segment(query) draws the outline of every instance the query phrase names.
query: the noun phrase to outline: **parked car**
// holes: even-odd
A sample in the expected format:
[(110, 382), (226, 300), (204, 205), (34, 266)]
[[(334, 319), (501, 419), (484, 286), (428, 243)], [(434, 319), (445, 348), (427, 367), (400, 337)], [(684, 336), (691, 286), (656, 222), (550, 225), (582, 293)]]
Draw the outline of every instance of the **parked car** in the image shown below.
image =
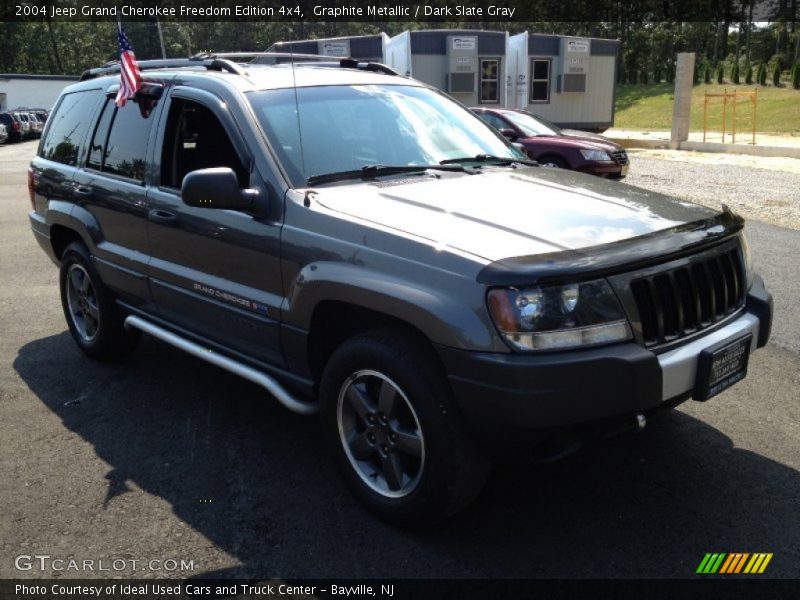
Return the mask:
[[(749, 354), (768, 343), (772, 314), (772, 299), (752, 267), (741, 218), (726, 209), (720, 211), (578, 173), (540, 167), (444, 93), (376, 64), (332, 59), (326, 64), (240, 65), (210, 54), (193, 60), (141, 62), (143, 86), (136, 98), (117, 108), (118, 65), (92, 70), (63, 91), (29, 171), (30, 223), (39, 245), (58, 266), (61, 300), (70, 335), (89, 357), (109, 361), (132, 351), (142, 331), (262, 386), (287, 408), (302, 414), (320, 412), (324, 443), (352, 493), (380, 518), (408, 526), (438, 521), (466, 506), (483, 486), (492, 457), (507, 451), (551, 459), (609, 432), (643, 427), (650, 418), (689, 399), (706, 400), (745, 378)], [(192, 385), (189, 373), (180, 373), (168, 385)]]
[(522, 144), (529, 156), (545, 166), (568, 169), (611, 178), (622, 178), (627, 175), (629, 167), (629, 158), (623, 147), (600, 135), (576, 130), (562, 129), (546, 120), (523, 110), (478, 107), (470, 109), (482, 119), (512, 141)]
[(36, 131), (29, 116), (24, 112), (15, 110), (12, 114), (16, 120), (20, 123), (21, 131), (23, 140), (28, 140), (36, 137)]
[(17, 142), (22, 140), (23, 138), (22, 126), (19, 120), (14, 117), (13, 113), (4, 112), (0, 114), (0, 121), (6, 128), (8, 135), (8, 142)]
[(7, 142), (9, 137), (6, 127), (4, 124), (0, 123), (0, 144), (3, 144)]
[(40, 138), (43, 131), (43, 123), (34, 112), (29, 110), (19, 111), (27, 118), (30, 125), (31, 130), (33, 139), (37, 139)]
[(33, 111), (29, 111), (28, 114), (33, 125), (34, 125), (36, 132), (36, 137), (40, 138), (43, 132), (44, 126), (44, 121), (39, 115), (39, 114)]

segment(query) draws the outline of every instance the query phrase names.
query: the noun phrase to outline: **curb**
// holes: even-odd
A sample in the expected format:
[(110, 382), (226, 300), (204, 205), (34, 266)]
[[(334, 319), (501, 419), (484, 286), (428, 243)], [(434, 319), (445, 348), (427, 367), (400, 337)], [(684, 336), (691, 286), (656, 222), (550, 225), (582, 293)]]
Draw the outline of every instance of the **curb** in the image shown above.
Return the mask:
[[(772, 146), (755, 146), (739, 144), (685, 141), (680, 143), (679, 150), (713, 153), (721, 153), (738, 154), (767, 157), (784, 157), (800, 159), (800, 147)], [(669, 149), (670, 145), (669, 140), (652, 140), (633, 138), (612, 138), (612, 141), (626, 148), (657, 149)]]

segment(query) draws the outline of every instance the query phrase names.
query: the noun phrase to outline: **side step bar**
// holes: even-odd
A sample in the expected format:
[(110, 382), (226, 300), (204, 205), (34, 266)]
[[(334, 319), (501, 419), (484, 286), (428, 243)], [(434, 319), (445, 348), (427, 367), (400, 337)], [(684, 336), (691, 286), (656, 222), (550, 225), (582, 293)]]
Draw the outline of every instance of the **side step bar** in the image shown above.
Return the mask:
[(130, 315), (126, 318), (124, 324), (125, 328), (135, 328), (151, 335), (190, 354), (257, 384), (268, 391), (272, 395), (284, 406), (295, 413), (306, 415), (318, 413), (318, 404), (295, 399), (275, 378), (231, 358), (215, 352), (137, 316)]

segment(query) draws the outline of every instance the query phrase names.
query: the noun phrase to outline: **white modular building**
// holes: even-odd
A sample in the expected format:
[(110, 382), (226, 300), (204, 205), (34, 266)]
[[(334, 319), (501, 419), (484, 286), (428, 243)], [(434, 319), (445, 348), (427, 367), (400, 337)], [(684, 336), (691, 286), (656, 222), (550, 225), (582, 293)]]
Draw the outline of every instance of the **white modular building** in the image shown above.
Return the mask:
[(539, 34), (526, 32), (514, 35), (499, 31), (441, 29), (437, 30), (408, 30), (390, 38), (384, 34), (274, 43), (269, 50), (351, 58), (384, 63), (402, 75), (409, 76), (444, 91), (467, 106), (492, 106), (527, 110), (564, 127), (602, 132), (613, 125), (617, 74), (620, 55), (620, 41), (608, 39)]
[(42, 75), (14, 74), (0, 74), (0, 111), (11, 110), (18, 108), (34, 108), (51, 110), (62, 90), (67, 86), (78, 81), (79, 77)]
[(525, 32), (509, 37), (507, 58), (509, 65), (509, 107), (527, 110), (564, 127), (589, 130), (603, 130), (613, 125), (616, 84), (621, 42), (617, 40), (534, 34)]

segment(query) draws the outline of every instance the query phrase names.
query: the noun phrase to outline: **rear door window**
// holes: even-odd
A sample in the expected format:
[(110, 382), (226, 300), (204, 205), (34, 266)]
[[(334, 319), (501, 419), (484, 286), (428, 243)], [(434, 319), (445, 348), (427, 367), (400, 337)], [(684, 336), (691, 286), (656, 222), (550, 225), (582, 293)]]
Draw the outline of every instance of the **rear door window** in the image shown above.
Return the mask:
[(42, 158), (73, 166), (77, 165), (80, 150), (90, 125), (89, 116), (97, 98), (101, 94), (101, 90), (89, 90), (64, 95), (52, 116), (47, 135), (41, 146), (39, 154)]
[(128, 101), (124, 107), (119, 108), (115, 106), (113, 101), (110, 97), (106, 102), (101, 116), (92, 138), (87, 167), (104, 172), (125, 177), (144, 182), (148, 142), (153, 119), (144, 117), (136, 101)]

